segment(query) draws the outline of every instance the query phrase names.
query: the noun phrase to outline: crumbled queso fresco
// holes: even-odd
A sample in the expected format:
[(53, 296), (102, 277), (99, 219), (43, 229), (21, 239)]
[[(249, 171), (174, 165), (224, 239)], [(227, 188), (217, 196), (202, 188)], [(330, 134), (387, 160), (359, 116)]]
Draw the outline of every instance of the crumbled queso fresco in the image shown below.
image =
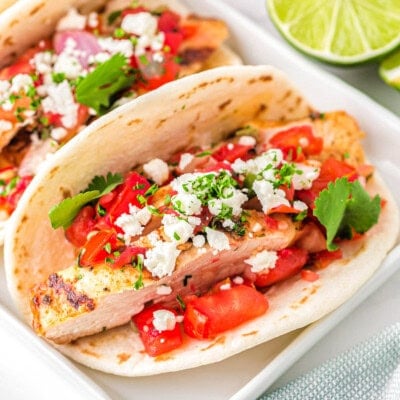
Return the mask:
[[(262, 225), (256, 221), (249, 228), (248, 232), (240, 231), (242, 218), (245, 222), (246, 211), (243, 207), (249, 199), (249, 189), (253, 191), (261, 204), (263, 212), (267, 213), (273, 208), (283, 205), (292, 207), (301, 212), (307, 211), (307, 205), (299, 200), (289, 201), (284, 190), (280, 189), (281, 182), (291, 182), (296, 189), (309, 188), (319, 174), (318, 162), (293, 163), (285, 161), (281, 149), (270, 149), (251, 159), (245, 161), (238, 159), (231, 163), (226, 162), (227, 168), (208, 172), (191, 172), (180, 174), (170, 181), (170, 177), (174, 167), (159, 159), (150, 160), (143, 168), (145, 176), (161, 185), (168, 185), (173, 193), (167, 201), (173, 212), (160, 215), (161, 227), (145, 236), (149, 246), (143, 259), (143, 264), (153, 277), (161, 278), (173, 273), (183, 245), (190, 242), (200, 255), (210, 250), (214, 256), (231, 248), (230, 241), (231, 231), (251, 238), (262, 230)], [(142, 234), (151, 218), (151, 212), (156, 206), (152, 204), (140, 208), (131, 206), (128, 214), (122, 214), (115, 223), (123, 232), (122, 236), (127, 244), (134, 242)], [(244, 261), (251, 266), (252, 273), (274, 268), (278, 257), (275, 251), (262, 250)], [(194, 154), (183, 153), (176, 168), (182, 169), (194, 158)], [(206, 208), (209, 217), (218, 222), (218, 225), (202, 227), (202, 214)], [(243, 181), (250, 172), (254, 178), (251, 188), (238, 183), (238, 179)], [(241, 142), (251, 146), (257, 146), (254, 140), (241, 137)], [(162, 174), (156, 171), (156, 166), (162, 167)]]
[[(48, 44), (44, 41), (40, 42), (38, 51), (32, 58), (30, 62), (32, 69), (32, 73), (19, 73), (9, 80), (0, 80), (0, 107), (5, 111), (13, 111), (15, 102), (22, 97), (28, 96), (31, 102), (29, 106), (17, 104), (16, 117), (17, 128), (24, 126), (34, 126), (40, 120), (39, 132), (46, 131), (54, 141), (60, 142), (68, 135), (68, 129), (76, 128), (79, 121), (79, 104), (75, 95), (75, 88), (80, 80), (85, 77), (99, 65), (118, 53), (129, 59), (134, 55), (138, 57), (151, 57), (163, 63), (165, 43), (165, 33), (158, 30), (157, 18), (149, 12), (145, 11), (134, 14), (128, 14), (122, 18), (120, 27), (106, 36), (89, 33), (88, 28), (94, 31), (99, 27), (99, 15), (93, 12), (88, 15), (81, 15), (77, 10), (72, 8), (64, 17), (59, 20), (53, 42), (54, 49), (50, 49)], [(14, 126), (8, 121), (0, 119), (0, 133), (11, 130)], [(60, 119), (55, 126), (47, 117), (48, 113), (58, 115)], [(90, 109), (90, 114), (97, 114), (96, 110)], [(117, 36), (122, 33), (122, 37)]]

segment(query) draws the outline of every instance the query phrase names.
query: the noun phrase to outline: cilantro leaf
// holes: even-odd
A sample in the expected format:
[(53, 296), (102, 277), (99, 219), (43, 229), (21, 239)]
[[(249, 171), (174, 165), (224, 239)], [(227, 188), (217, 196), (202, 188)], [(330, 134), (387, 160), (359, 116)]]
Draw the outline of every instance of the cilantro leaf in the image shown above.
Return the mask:
[(112, 96), (124, 89), (132, 85), (136, 78), (135, 73), (127, 74), (128, 67), (126, 57), (121, 54), (116, 54), (101, 64), (78, 83), (76, 89), (76, 97), (78, 102), (94, 109), (99, 114), (104, 113), (110, 106)]
[[(378, 222), (378, 220), (381, 208), (381, 198), (377, 195), (371, 199), (368, 193), (363, 188), (359, 182), (355, 181), (352, 185), (351, 192), (351, 197), (348, 201), (344, 217), (340, 228), (340, 232), (347, 232), (351, 226), (356, 232), (361, 234), (367, 231)], [(342, 233), (340, 237), (344, 237)]]
[(330, 182), (325, 190), (321, 191), (315, 202), (314, 216), (316, 216), (322, 225), (324, 225), (326, 229), (327, 241), (327, 249), (332, 251), (338, 248), (333, 242), (340, 227), (346, 208), (346, 203), (350, 193), (350, 184), (348, 180), (343, 178), (337, 180), (334, 182)]
[(95, 176), (83, 192), (96, 190), (100, 191), (102, 195), (106, 194), (112, 191), (118, 185), (123, 182), (123, 178), (121, 174), (113, 174), (109, 172), (106, 177), (102, 176)]
[(51, 224), (54, 229), (61, 227), (66, 228), (71, 225), (71, 224), (83, 206), (100, 197), (112, 191), (118, 185), (123, 182), (123, 177), (119, 174), (108, 173), (106, 177), (100, 176), (95, 176), (84, 191), (72, 197), (65, 199), (58, 204), (52, 207), (48, 214), (50, 219)]
[(321, 192), (315, 202), (314, 214), (322, 225), (326, 228), (327, 242), (327, 249), (332, 251), (338, 248), (333, 242), (336, 237), (351, 239), (354, 231), (358, 233), (364, 233), (376, 223), (377, 223), (380, 212), (380, 199), (378, 195), (372, 199), (358, 181), (349, 182), (347, 178), (340, 178), (333, 182), (329, 183), (326, 189)]

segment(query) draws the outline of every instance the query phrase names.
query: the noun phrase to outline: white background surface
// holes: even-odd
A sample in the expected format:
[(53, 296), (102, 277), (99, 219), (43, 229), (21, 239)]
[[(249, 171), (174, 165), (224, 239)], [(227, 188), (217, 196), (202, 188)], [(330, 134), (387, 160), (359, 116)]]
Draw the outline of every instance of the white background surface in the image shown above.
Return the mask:
[[(99, 395), (92, 396), (91, 386), (76, 372), (82, 371), (90, 377), (114, 399), (136, 398), (145, 399), (137, 393), (141, 390), (155, 394), (145, 398), (188, 399), (189, 389), (179, 394), (179, 388), (192, 382), (192, 399), (198, 398), (217, 399), (228, 398), (218, 395), (201, 397), (201, 393), (196, 391), (196, 387), (203, 386), (205, 391), (215, 386), (230, 385), (224, 376), (235, 376), (238, 385), (245, 383), (245, 372), (256, 370), (266, 363), (264, 347), (253, 349), (226, 362), (193, 371), (186, 371), (179, 374), (161, 376), (157, 378), (140, 379), (133, 381), (127, 378), (110, 377), (67, 362), (62, 358), (57, 358), (54, 351), (40, 357), (40, 340), (22, 329), (10, 322), (2, 332), (13, 338), (9, 341), (0, 335), (0, 356), (3, 362), (0, 367), (8, 368), (4, 358), (9, 359), (10, 371), (0, 369), (0, 399), (21, 399), (25, 398), (40, 399), (63, 398), (63, 395), (79, 393), (78, 398), (88, 399), (95, 398), (107, 398), (106, 394), (96, 391)], [(310, 350), (275, 383), (274, 387), (281, 385), (320, 364), (329, 358), (359, 342), (399, 319), (398, 306), (400, 302), (400, 271), (396, 274)], [(338, 76), (367, 94), (375, 100), (400, 116), (400, 94), (382, 83), (378, 77), (376, 65), (367, 66), (350, 69), (340, 69), (326, 66), (315, 62), (317, 66)], [(224, 1), (250, 17), (258, 25), (280, 41), (282, 48), (292, 49), (280, 37), (268, 19), (263, 0), (215, 0), (215, 2)], [(13, 378), (13, 386), (18, 385), (12, 397), (4, 388), (11, 388), (11, 383), (2, 381), (2, 373)], [(0, 290), (0, 301), (9, 307), (9, 301)], [(6, 351), (19, 346), (25, 350), (18, 353)], [(8, 315), (3, 316), (0, 307), (0, 321), (8, 322)], [(333, 95), (321, 89), (321, 94), (327, 98)], [(164, 396), (156, 395), (162, 389), (165, 384)], [(52, 391), (64, 383), (60, 392)], [(170, 395), (171, 387), (176, 389), (174, 396)], [(132, 383), (136, 385), (138, 392), (132, 389)], [(254, 365), (249, 365), (248, 359), (253, 360)], [(19, 379), (27, 374), (29, 379)], [(300, 56), (293, 51), (294, 58)], [(392, 158), (397, 149), (392, 150)], [(253, 46), (249, 43), (250, 52)], [(0, 289), (6, 289), (1, 284)]]
[[(399, 307), (400, 303), (400, 271), (395, 274), (360, 306), (346, 318), (275, 382), (271, 390), (280, 386), (308, 371), (330, 358), (364, 340), (390, 324), (400, 321)], [(400, 93), (384, 84), (379, 78), (376, 64), (350, 68), (333, 67), (311, 60), (318, 67), (339, 77), (360, 90), (400, 117)], [(280, 41), (283, 47), (291, 48), (281, 37), (268, 17), (263, 0), (222, 0), (250, 18), (270, 34)], [(399, 163), (400, 161), (400, 148), (399, 150)]]

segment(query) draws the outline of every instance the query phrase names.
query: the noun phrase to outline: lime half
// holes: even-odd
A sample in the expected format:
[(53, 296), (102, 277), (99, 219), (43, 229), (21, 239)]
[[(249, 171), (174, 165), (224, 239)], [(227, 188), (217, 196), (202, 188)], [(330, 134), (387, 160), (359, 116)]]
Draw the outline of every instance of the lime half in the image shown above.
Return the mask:
[(379, 73), (382, 79), (388, 84), (400, 90), (400, 51), (398, 51), (385, 58), (379, 67)]
[(348, 65), (357, 64), (377, 58), (388, 53), (400, 45), (400, 0), (267, 0), (267, 7), (271, 18), (283, 36), (295, 47), (301, 51), (318, 59), (330, 63)]

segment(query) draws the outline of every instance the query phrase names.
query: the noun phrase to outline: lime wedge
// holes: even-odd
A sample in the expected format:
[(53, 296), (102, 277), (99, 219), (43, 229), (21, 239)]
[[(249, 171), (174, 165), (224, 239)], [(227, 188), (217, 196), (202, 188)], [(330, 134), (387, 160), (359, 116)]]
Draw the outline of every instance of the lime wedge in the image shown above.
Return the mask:
[(267, 0), (267, 6), (271, 19), (288, 42), (301, 51), (320, 60), (334, 64), (351, 65), (360, 63), (380, 57), (388, 53), (400, 45), (400, 0), (394, 0)]
[(400, 51), (396, 51), (396, 52), (392, 54), (383, 60), (379, 67), (379, 73), (382, 79), (388, 84), (400, 90)]

